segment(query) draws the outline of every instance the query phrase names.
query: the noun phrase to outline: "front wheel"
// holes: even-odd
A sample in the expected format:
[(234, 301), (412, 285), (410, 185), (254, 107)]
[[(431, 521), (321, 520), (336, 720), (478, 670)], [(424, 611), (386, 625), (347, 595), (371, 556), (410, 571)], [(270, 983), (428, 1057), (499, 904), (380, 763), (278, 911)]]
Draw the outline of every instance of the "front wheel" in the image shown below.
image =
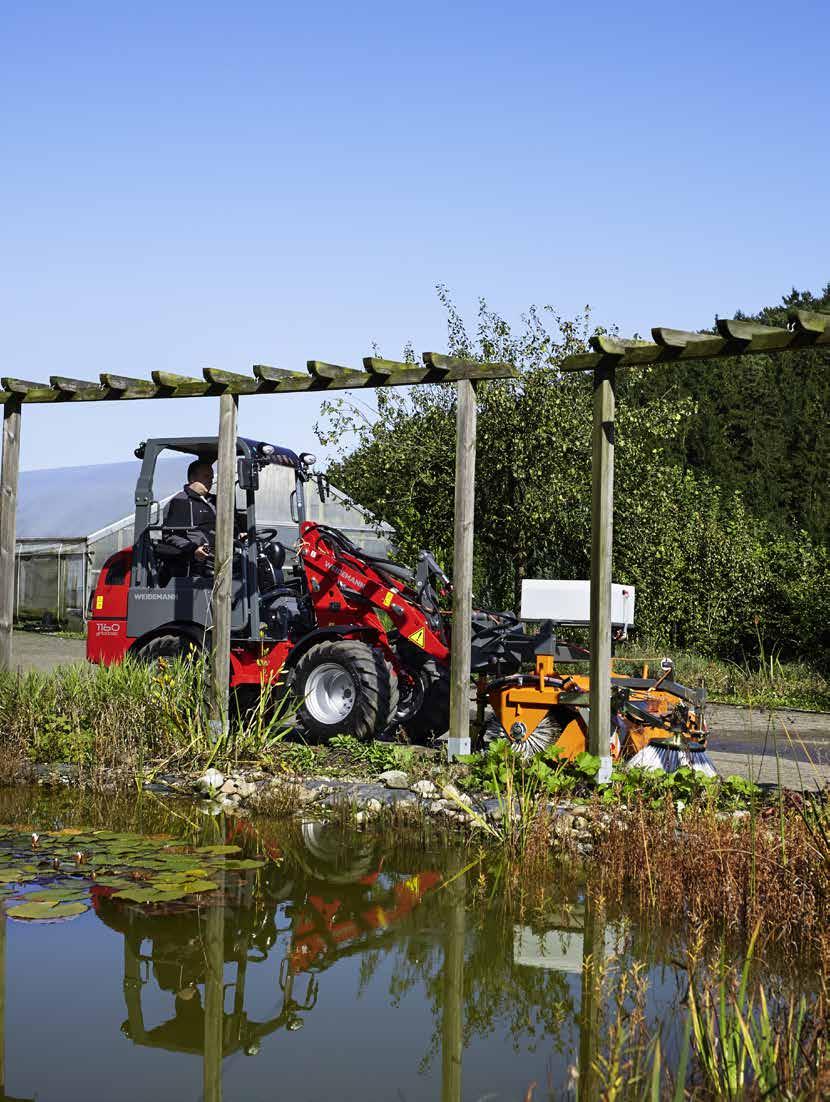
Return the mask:
[(410, 713), (399, 720), (410, 740), (416, 743), (430, 744), (449, 729), (450, 687), (449, 669), (439, 664), (431, 657), (415, 668), (411, 668), (406, 672), (415, 679), (416, 688), (413, 692), (413, 702), (415, 706)]
[(292, 673), (290, 687), (298, 701), (298, 724), (312, 739), (324, 741), (337, 734), (349, 734), (361, 740), (368, 740), (379, 736), (389, 725), (398, 708), (398, 690), (397, 677), (386, 662), (382, 653), (362, 642), (351, 640), (340, 640), (320, 643), (310, 648), (298, 661)]

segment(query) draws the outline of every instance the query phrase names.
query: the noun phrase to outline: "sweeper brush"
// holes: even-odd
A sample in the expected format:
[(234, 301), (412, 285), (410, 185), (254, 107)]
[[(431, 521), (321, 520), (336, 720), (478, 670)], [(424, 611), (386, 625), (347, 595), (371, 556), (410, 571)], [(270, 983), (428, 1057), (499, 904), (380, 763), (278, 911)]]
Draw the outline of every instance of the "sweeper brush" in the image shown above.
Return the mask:
[[(591, 700), (590, 681), (586, 674), (568, 671), (568, 666), (586, 663), (590, 655), (583, 648), (556, 639), (552, 622), (546, 622), (537, 635), (527, 635), (516, 618), (501, 617), (499, 622), (474, 632), (474, 666), (479, 674), (478, 691), (479, 720), (485, 739), (505, 738), (518, 755), (529, 759), (553, 748), (561, 758), (572, 760), (587, 749)], [(711, 777), (717, 773), (706, 751), (705, 689), (685, 686), (674, 680), (674, 664), (664, 658), (658, 677), (650, 677), (647, 664), (636, 677), (620, 675), (613, 668), (609, 672), (612, 688), (607, 750), (615, 764), (669, 772), (686, 767)], [(488, 704), (493, 714), (485, 723)]]
[(652, 771), (674, 772), (681, 768), (689, 768), (708, 777), (717, 777), (717, 772), (707, 752), (703, 749), (692, 750), (685, 748), (681, 743), (653, 740), (627, 761), (627, 768), (640, 768)]

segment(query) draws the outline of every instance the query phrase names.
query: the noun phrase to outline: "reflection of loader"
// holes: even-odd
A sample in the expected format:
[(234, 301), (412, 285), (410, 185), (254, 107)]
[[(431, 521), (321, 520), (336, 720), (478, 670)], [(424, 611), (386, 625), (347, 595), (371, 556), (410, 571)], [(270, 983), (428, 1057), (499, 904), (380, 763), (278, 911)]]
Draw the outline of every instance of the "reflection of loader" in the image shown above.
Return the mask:
[[(528, 759), (552, 747), (565, 759), (572, 759), (587, 749), (591, 683), (585, 674), (566, 672), (558, 667), (587, 662), (590, 654), (582, 648), (557, 639), (553, 620), (545, 620), (537, 634), (528, 635), (515, 616), (492, 617), (490, 629), (480, 630), (473, 639), (473, 667), (479, 674), (477, 699), (480, 726), (486, 738), (507, 738), (517, 752)], [(671, 771), (685, 764), (710, 775), (715, 773), (706, 753), (705, 690), (689, 688), (674, 680), (674, 663), (664, 658), (659, 678), (649, 677), (647, 664), (639, 677), (622, 676), (611, 670), (612, 696), (608, 751), (613, 760)], [(529, 620), (538, 604), (527, 607), (523, 596), (522, 614)], [(483, 720), (488, 703), (493, 713), (486, 725)], [(623, 636), (628, 623), (617, 624), (617, 634)], [(569, 623), (587, 623), (570, 613)], [(555, 587), (563, 583), (532, 583)], [(549, 594), (544, 607), (551, 609)]]
[[(266, 1036), (278, 1030), (297, 1031), (317, 1002), (319, 975), (343, 957), (363, 951), (394, 932), (442, 878), (438, 872), (426, 870), (412, 874), (387, 872), (373, 847), (361, 848), (349, 863), (342, 862), (337, 830), (305, 822), (297, 849), (257, 835), (256, 850), (283, 854), (282, 862), (256, 871), (246, 870), (200, 904), (179, 902), (167, 905), (136, 904), (113, 897), (114, 888), (97, 885), (92, 889), (93, 907), (99, 919), (124, 936), (124, 994), (127, 1016), (121, 1027), (124, 1035), (138, 1045), (191, 1053), (205, 1052), (210, 984), (217, 982), (222, 992), (234, 991), (232, 998), (218, 997), (221, 1058), (239, 1050), (253, 1056)], [(281, 996), (276, 1014), (260, 1022), (249, 1018), (244, 1006), (247, 970), (262, 965), (276, 953), (281, 957), (277, 975)], [(152, 983), (173, 997), (173, 1014), (157, 1025), (147, 1026), (143, 1009), (144, 994)], [(223, 963), (212, 981), (208, 963), (211, 926), (215, 930), (214, 950)], [(244, 830), (232, 832), (237, 843), (255, 832), (247, 822)], [(224, 963), (236, 966), (233, 978), (224, 979)]]

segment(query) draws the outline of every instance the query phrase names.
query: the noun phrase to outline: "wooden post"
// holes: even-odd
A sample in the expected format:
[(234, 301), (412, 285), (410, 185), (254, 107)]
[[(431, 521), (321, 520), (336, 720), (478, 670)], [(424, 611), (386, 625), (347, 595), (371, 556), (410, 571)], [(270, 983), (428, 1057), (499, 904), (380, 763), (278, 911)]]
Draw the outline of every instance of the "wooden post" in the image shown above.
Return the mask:
[(237, 425), (238, 421), (238, 396), (224, 393), (220, 398), (220, 414), (216, 484), (215, 578), (212, 601), (211, 708), (211, 726), (214, 739), (227, 733), (229, 721), (229, 699), (232, 579), (235, 499)]
[(598, 779), (600, 783), (609, 779), (611, 770), (610, 747), (611, 686), (610, 677), (611, 645), (611, 608), (615, 391), (615, 364), (606, 360), (594, 369), (592, 459), (592, 537), (590, 593), (590, 713), (588, 751), (602, 760)]
[(453, 615), (452, 619), (450, 717), (448, 748), (449, 761), (459, 754), (469, 753), (472, 590), (476, 431), (477, 413), (475, 387), (471, 381), (457, 382), (456, 456), (454, 514)]
[(3, 429), (2, 466), (0, 470), (0, 669), (12, 669), (15, 575), (16, 519), (20, 448), (21, 406), (17, 398), (8, 398), (3, 409)]
[(465, 905), (466, 873), (455, 875), (447, 887), (451, 902), (447, 925), (443, 969), (442, 1047), (442, 1102), (462, 1102), (463, 1025), (464, 997), (464, 953), (466, 920)]

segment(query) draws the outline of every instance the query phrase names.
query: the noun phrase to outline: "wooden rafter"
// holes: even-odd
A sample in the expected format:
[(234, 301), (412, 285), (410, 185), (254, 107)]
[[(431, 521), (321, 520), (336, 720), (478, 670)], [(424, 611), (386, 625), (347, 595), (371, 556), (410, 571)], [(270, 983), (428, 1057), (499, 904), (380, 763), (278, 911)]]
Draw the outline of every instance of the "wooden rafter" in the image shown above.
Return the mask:
[(590, 344), (595, 351), (567, 357), (560, 366), (563, 372), (590, 371), (605, 361), (613, 361), (616, 367), (640, 367), (655, 364), (704, 359), (720, 359), (751, 354), (768, 354), (818, 347), (830, 347), (830, 315), (800, 310), (789, 311), (789, 327), (783, 328), (763, 325), (740, 319), (722, 319), (717, 322), (717, 334), (691, 332), (663, 327), (652, 328), (653, 341), (628, 341), (603, 335), (591, 338)]
[(213, 368), (203, 369), (201, 378), (157, 370), (151, 372), (151, 379), (140, 379), (107, 372), (101, 373), (99, 383), (54, 375), (47, 384), (10, 377), (1, 378), (0, 405), (14, 398), (24, 404), (42, 404), (58, 402), (86, 402), (207, 397), (225, 393), (241, 395), (290, 393), (413, 385), (428, 383), (511, 378), (517, 375), (516, 369), (509, 364), (485, 364), (434, 353), (424, 353), (422, 364), (391, 361), (373, 357), (364, 358), (362, 368), (358, 369), (312, 360), (307, 363), (307, 373), (286, 370), (265, 365), (254, 365), (251, 376)]

